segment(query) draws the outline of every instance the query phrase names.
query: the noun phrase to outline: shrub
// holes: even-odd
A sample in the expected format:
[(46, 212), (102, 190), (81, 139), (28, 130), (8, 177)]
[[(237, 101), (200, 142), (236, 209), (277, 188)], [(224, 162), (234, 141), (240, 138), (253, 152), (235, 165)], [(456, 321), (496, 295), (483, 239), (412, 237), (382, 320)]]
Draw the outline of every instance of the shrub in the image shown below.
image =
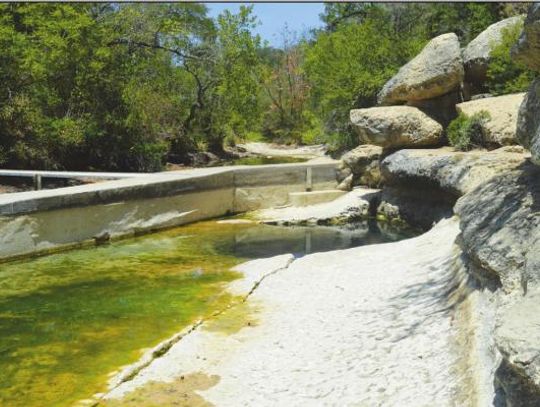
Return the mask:
[(447, 129), (447, 135), (451, 146), (461, 151), (467, 151), (475, 147), (481, 147), (484, 143), (484, 124), (492, 118), (489, 113), (485, 111), (481, 111), (469, 117), (461, 112), (457, 118), (450, 123)]

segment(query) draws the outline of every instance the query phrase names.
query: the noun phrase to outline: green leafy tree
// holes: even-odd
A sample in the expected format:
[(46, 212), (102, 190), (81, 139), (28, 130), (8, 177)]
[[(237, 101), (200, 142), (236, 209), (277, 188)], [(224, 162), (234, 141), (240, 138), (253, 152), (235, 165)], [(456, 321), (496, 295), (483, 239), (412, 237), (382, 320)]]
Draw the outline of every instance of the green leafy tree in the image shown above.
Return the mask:
[(382, 9), (379, 14), (366, 19), (360, 24), (341, 24), (334, 32), (321, 32), (313, 43), (305, 45), (305, 69), (312, 88), (312, 107), (326, 124), (326, 131), (330, 138), (336, 144), (336, 148), (346, 147), (355, 142), (347, 128), (349, 110), (354, 107), (368, 107), (376, 104), (376, 96), (386, 81), (390, 79), (402, 65), (415, 55), (426, 42), (423, 38), (396, 36), (390, 18)]

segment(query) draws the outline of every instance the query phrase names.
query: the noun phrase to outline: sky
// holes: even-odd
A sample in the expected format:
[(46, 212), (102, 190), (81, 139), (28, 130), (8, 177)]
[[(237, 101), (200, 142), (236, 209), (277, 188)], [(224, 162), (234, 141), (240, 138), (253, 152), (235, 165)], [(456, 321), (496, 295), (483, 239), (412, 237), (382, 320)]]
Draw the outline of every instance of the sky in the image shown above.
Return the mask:
[[(319, 18), (319, 14), (324, 10), (324, 3), (255, 3), (253, 13), (257, 16), (261, 23), (256, 30), (263, 40), (267, 40), (271, 46), (278, 47), (282, 44), (281, 32), (286, 24), (289, 30), (300, 34), (312, 28), (320, 27), (323, 25)], [(249, 3), (206, 3), (210, 16), (214, 17), (220, 14), (223, 10), (228, 9), (232, 12), (236, 13), (242, 4), (251, 4)]]

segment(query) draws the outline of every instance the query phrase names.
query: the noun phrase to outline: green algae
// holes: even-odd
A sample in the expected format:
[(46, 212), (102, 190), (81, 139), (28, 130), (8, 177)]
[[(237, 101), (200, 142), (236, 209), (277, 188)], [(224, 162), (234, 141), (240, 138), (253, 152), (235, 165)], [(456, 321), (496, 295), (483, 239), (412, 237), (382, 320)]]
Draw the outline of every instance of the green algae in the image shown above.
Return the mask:
[(0, 404), (12, 406), (45, 406), (66, 405), (99, 391), (104, 391), (108, 373), (139, 359), (142, 349), (155, 345), (168, 336), (221, 308), (232, 300), (224, 291), (224, 283), (238, 277), (230, 268), (244, 259), (225, 253), (221, 253), (215, 248), (217, 240), (226, 240), (230, 227), (216, 228), (215, 224), (202, 223), (146, 237), (95, 248), (54, 255), (27, 262), (0, 265), (0, 367), (3, 373), (0, 377)]
[[(143, 352), (195, 322), (240, 301), (226, 293), (225, 285), (240, 275), (229, 270), (235, 265), (249, 259), (287, 253), (301, 255), (306, 252), (336, 249), (400, 239), (407, 236), (392, 236), (373, 229), (373, 223), (355, 227), (345, 233), (335, 228), (289, 228), (255, 224), (233, 224), (208, 221), (97, 247), (77, 250), (24, 261), (0, 264), (0, 406), (66, 406), (105, 390), (109, 374), (139, 359)], [(226, 334), (257, 324), (256, 309), (242, 303), (220, 315), (208, 328)]]

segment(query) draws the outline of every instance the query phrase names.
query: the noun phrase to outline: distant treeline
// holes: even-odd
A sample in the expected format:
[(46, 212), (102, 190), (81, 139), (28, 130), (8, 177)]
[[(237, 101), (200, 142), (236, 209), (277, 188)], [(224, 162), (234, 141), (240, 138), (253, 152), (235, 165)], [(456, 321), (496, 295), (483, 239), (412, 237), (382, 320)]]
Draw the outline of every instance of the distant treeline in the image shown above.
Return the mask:
[[(417, 54), (430, 38), (446, 32), (456, 32), (464, 45), (491, 24), (503, 18), (525, 12), (526, 5), (517, 3), (447, 3), (413, 4), (327, 3), (321, 17), (325, 28), (298, 36), (293, 33), (284, 33), (282, 48), (270, 48), (253, 32), (258, 20), (250, 7), (243, 7), (237, 15), (225, 12), (213, 20), (203, 4), (11, 4), (0, 4), (0, 166), (17, 168), (126, 170), (152, 171), (161, 169), (165, 162), (187, 162), (191, 152), (208, 150), (219, 153), (225, 145), (232, 145), (239, 140), (260, 139), (298, 143), (327, 142), (337, 149), (353, 144), (347, 125), (349, 108), (373, 106), (377, 91), (400, 67)], [(494, 93), (505, 93), (507, 80), (511, 91), (524, 85), (514, 80), (520, 72), (502, 52), (492, 79)]]

